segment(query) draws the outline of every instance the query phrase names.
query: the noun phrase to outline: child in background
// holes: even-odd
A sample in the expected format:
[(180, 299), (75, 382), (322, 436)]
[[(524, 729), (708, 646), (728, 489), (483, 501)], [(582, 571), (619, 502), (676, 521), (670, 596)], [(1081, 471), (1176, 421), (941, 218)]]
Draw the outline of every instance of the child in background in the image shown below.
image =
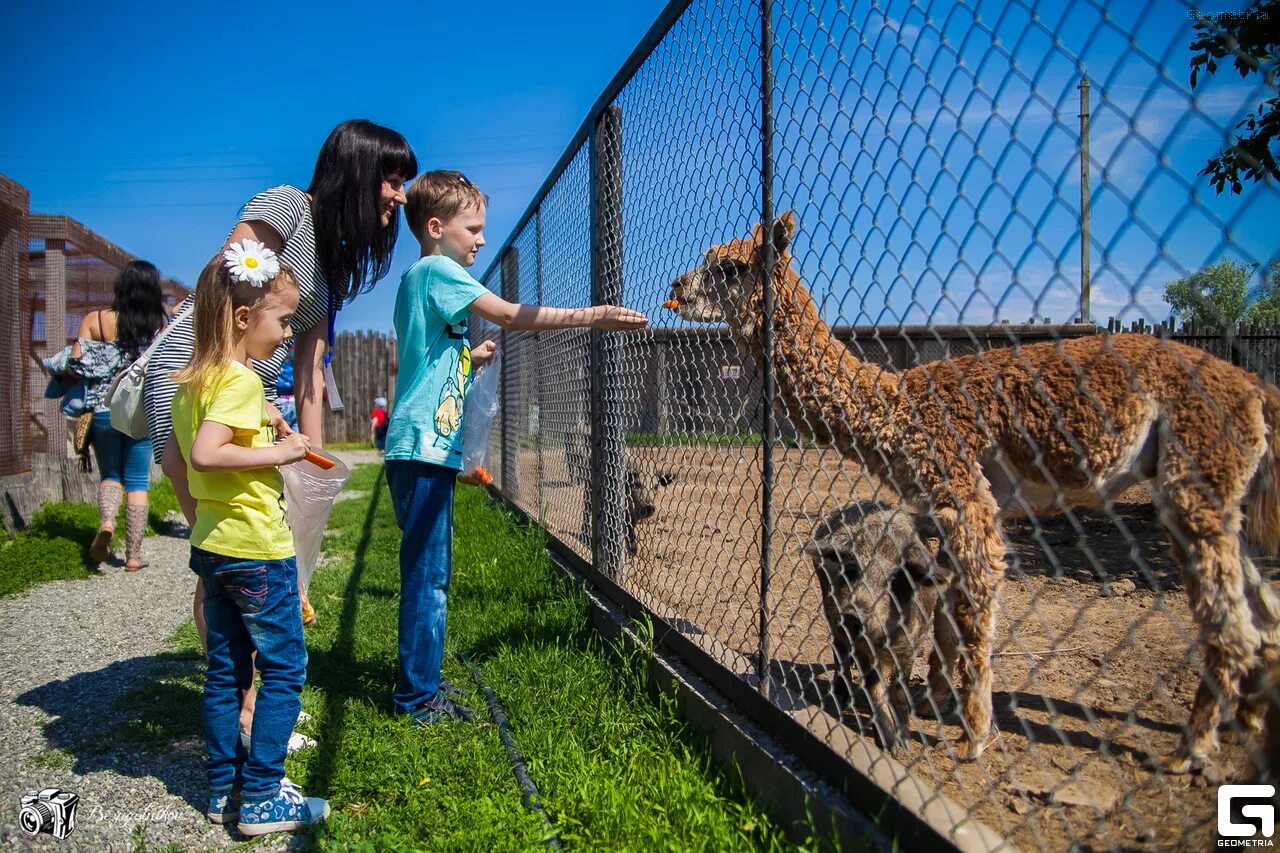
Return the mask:
[[(299, 300), (298, 283), (270, 250), (247, 238), (207, 264), (196, 287), (193, 360), (174, 377), (180, 387), (172, 403), (173, 431), (187, 468), (191, 496), (196, 500), (190, 566), (203, 580), (208, 662), (203, 703), (211, 821), (220, 825), (239, 818), (239, 831), (252, 836), (301, 828), (327, 818), (330, 809), (323, 799), (304, 797), (283, 773), (287, 744), (301, 708), (300, 695), (306, 677), (307, 651), (304, 643), (292, 535), (285, 521), (281, 477), (276, 467), (303, 459), (309, 448), (309, 438), (297, 431), (274, 445), (261, 380), (250, 366), (250, 359), (266, 359), (291, 335), (290, 320)], [(239, 736), (240, 694), (253, 685), (255, 654), (261, 678), (248, 750)]]
[(473, 368), (487, 363), (497, 349), (491, 340), (470, 348), (468, 320), (472, 313), (507, 330), (546, 330), (588, 326), (609, 331), (641, 331), (648, 323), (641, 312), (609, 305), (571, 309), (512, 304), (493, 294), (466, 272), (482, 245), (488, 197), (458, 171), (436, 171), (423, 174), (408, 188), (406, 210), (408, 226), (421, 245), (421, 258), (403, 274), (394, 313), (400, 367), (396, 410), (391, 416), (386, 445), (386, 475), (398, 524), (403, 532), (400, 553), (399, 657), (394, 706), (420, 726), (444, 719), (472, 720), (474, 713), (454, 700), (458, 690), (442, 678), (447, 599), (452, 567), (452, 516), (454, 484), (462, 463), (461, 434), (463, 404)]
[(374, 409), (371, 414), (370, 437), (371, 442), (378, 451), (385, 451), (389, 418), (386, 408), (388, 400), (384, 397), (377, 397), (374, 401)]

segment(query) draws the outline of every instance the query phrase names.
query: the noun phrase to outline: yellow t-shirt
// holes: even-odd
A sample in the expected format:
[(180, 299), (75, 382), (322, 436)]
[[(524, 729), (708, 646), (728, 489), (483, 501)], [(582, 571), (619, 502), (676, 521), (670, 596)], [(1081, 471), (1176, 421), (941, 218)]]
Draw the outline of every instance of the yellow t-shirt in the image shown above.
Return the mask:
[(192, 545), (215, 554), (250, 559), (281, 559), (295, 555), (291, 531), (286, 522), (282, 478), (277, 468), (271, 467), (235, 472), (198, 472), (190, 466), (190, 452), (196, 433), (203, 421), (213, 421), (232, 428), (234, 444), (246, 447), (270, 447), (273, 443), (262, 382), (258, 375), (239, 362), (229, 362), (226, 370), (197, 393), (189, 386), (180, 387), (172, 403), (173, 429), (187, 465), (189, 488), (197, 503), (196, 522), (190, 538)]

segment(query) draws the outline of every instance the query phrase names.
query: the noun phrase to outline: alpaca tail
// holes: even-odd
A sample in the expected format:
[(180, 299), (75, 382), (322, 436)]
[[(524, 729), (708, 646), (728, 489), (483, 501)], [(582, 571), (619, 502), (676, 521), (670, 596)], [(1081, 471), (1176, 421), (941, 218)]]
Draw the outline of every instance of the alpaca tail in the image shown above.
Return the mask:
[(1246, 538), (1257, 554), (1268, 556), (1280, 556), (1280, 389), (1268, 384), (1263, 386), (1263, 414), (1267, 431), (1265, 452), (1251, 483), (1247, 505)]

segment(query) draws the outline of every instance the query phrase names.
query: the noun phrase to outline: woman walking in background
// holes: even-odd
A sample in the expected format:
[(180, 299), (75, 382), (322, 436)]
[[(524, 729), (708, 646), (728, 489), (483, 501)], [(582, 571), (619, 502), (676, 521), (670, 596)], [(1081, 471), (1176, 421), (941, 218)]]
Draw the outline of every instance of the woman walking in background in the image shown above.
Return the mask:
[(142, 556), (142, 543), (149, 514), (149, 477), (152, 454), (151, 438), (134, 439), (112, 428), (104, 397), (115, 376), (139, 356), (166, 322), (159, 271), (147, 261), (135, 261), (126, 265), (115, 278), (112, 307), (88, 313), (80, 322), (69, 368), (86, 381), (86, 409), (93, 412), (90, 440), (100, 473), (98, 496), (100, 525), (90, 549), (90, 559), (97, 565), (108, 559), (123, 493), (127, 493), (126, 520), (126, 571), (137, 571), (147, 565)]

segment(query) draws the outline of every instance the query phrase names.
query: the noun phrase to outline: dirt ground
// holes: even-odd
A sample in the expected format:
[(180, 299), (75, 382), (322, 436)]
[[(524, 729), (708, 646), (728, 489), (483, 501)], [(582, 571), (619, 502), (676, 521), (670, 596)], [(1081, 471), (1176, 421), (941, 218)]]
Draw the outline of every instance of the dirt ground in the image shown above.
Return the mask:
[[(944, 742), (958, 738), (960, 726), (914, 718), (912, 741), (898, 759), (987, 826), (1024, 849), (1202, 849), (1212, 846), (1216, 820), (1216, 786), (1199, 777), (1171, 776), (1151, 765), (1175, 749), (1196, 686), (1194, 636), (1179, 567), (1172, 562), (1146, 492), (1139, 486), (1124, 495), (1112, 512), (1076, 511), (1075, 516), (1007, 522), (1011, 569), (1000, 599), (995, 675), (996, 739), (977, 763), (957, 764)], [(623, 586), (747, 678), (759, 644), (760, 449), (754, 446), (635, 448), (640, 465), (677, 474), (676, 482), (658, 493), (656, 517), (639, 529), (637, 554), (626, 563)], [(831, 451), (780, 449), (775, 454), (775, 567), (769, 593), (769, 633), (776, 686), (770, 696), (785, 707), (819, 706), (830, 724), (869, 732), (868, 718), (833, 697), (830, 639), (811, 562), (799, 549), (820, 516), (853, 500), (894, 498)], [(555, 535), (588, 557), (581, 540), (584, 487), (565, 466), (561, 450), (521, 451), (516, 499)], [(1243, 747), (1225, 742), (1216, 759), (1226, 782), (1241, 777), (1249, 765)], [(917, 683), (924, 677), (927, 648), (921, 648), (915, 670)]]

